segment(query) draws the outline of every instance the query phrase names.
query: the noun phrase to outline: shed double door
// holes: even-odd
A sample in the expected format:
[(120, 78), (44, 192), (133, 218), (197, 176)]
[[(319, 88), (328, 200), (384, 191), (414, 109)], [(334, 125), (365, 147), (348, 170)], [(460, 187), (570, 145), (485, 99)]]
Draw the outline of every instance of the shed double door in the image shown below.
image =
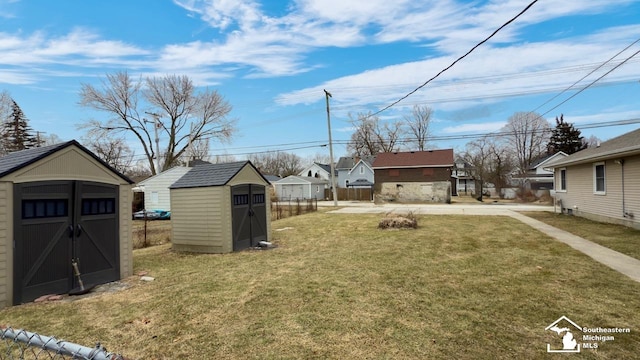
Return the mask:
[(118, 186), (100, 183), (80, 181), (48, 181), (14, 185), (14, 274), (13, 299), (15, 304), (31, 301), (40, 296), (48, 294), (64, 294), (80, 285), (74, 275), (72, 264), (73, 258), (77, 261), (84, 285), (105, 283), (119, 279)]
[(264, 185), (250, 184), (233, 186), (231, 189), (232, 196), (233, 250), (236, 251), (256, 246), (262, 241), (267, 241), (267, 224), (266, 193)]

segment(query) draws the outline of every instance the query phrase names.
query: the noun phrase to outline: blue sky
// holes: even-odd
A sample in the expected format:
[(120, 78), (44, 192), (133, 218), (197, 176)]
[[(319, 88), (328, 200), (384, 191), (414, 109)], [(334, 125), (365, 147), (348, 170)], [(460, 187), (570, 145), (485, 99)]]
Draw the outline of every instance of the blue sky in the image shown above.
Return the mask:
[[(530, 0), (463, 1), (441, 0), (307, 0), (285, 1), (208, 0), (122, 0), (98, 1), (0, 0), (0, 90), (7, 90), (24, 110), (33, 128), (69, 140), (84, 135), (76, 126), (91, 119), (104, 119), (108, 116), (78, 106), (81, 83), (98, 85), (105, 74), (125, 70), (135, 76), (189, 75), (198, 86), (216, 89), (234, 106), (231, 116), (237, 119), (238, 135), (228, 144), (212, 143), (211, 154), (231, 154), (240, 159), (246, 153), (273, 150), (291, 151), (303, 156), (327, 153), (327, 129), (324, 88), (331, 92), (332, 124), (335, 156), (346, 155), (345, 141), (350, 138), (349, 115), (376, 111), (397, 100), (440, 71), (528, 5)], [(577, 85), (578, 90), (627, 59), (626, 63), (572, 99), (552, 110), (577, 90), (568, 91), (549, 103), (544, 103), (640, 38), (640, 1), (608, 0), (540, 0), (525, 14), (433, 82), (379, 115), (384, 119), (401, 119), (416, 103), (433, 108), (432, 129), (433, 147), (463, 149), (466, 140), (459, 136), (497, 131), (514, 112), (536, 110), (550, 120), (563, 113), (566, 120), (580, 128), (589, 124), (640, 118), (640, 55), (630, 57), (640, 49), (639, 41)], [(604, 140), (640, 127), (640, 123), (582, 129), (584, 136), (595, 135)]]

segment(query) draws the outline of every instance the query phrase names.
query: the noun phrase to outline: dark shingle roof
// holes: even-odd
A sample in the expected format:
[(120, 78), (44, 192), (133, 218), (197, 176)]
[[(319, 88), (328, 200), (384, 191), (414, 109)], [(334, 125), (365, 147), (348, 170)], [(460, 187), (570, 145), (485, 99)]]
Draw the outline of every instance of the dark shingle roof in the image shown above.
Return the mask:
[(340, 157), (338, 161), (336, 166), (336, 170), (341, 169), (349, 169), (353, 168), (353, 167), (357, 161), (357, 158), (353, 157)]
[(263, 178), (265, 182), (268, 182), (249, 161), (239, 161), (241, 162), (236, 162), (213, 164), (202, 164), (194, 167), (183, 176), (170, 186), (170, 189), (218, 186), (226, 185), (228, 181), (232, 179), (244, 166), (248, 165), (254, 168), (259, 175)]
[(67, 147), (74, 145), (78, 147), (81, 150), (88, 154), (107, 168), (132, 185), (133, 181), (113, 168), (89, 150), (80, 144), (76, 140), (72, 140), (66, 142), (47, 146), (27, 149), (10, 153), (0, 158), (0, 178), (29, 165)]
[(640, 128), (611, 139), (600, 144), (600, 146), (592, 147), (579, 151), (560, 160), (552, 162), (548, 167), (556, 167), (568, 165), (602, 160), (619, 156), (625, 156), (633, 154), (640, 154)]
[(427, 167), (448, 167), (453, 166), (454, 162), (452, 149), (443, 149), (439, 150), (418, 151), (404, 152), (379, 153), (372, 165), (373, 168), (404, 168)]

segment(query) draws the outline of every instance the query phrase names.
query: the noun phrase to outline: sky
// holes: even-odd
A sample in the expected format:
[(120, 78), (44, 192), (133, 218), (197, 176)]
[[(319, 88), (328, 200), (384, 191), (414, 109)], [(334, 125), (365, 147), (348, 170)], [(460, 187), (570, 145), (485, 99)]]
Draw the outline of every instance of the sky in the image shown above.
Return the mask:
[[(594, 135), (604, 141), (640, 127), (640, 45), (640, 0), (539, 0), (530, 9), (431, 82), (424, 84), (529, 5), (532, 0), (459, 1), (449, 0), (281, 0), (121, 0), (99, 1), (0, 0), (0, 90), (7, 90), (27, 116), (33, 129), (48, 135), (55, 134), (63, 140), (81, 139), (85, 132), (77, 127), (93, 119), (104, 120), (110, 115), (79, 106), (81, 84), (100, 86), (106, 75), (126, 70), (132, 77), (188, 75), (199, 89), (216, 89), (233, 107), (230, 116), (236, 120), (237, 133), (228, 143), (211, 143), (211, 155), (230, 155), (239, 160), (249, 153), (284, 150), (303, 156), (328, 155), (328, 133), (325, 89), (330, 92), (331, 131), (335, 158), (347, 155), (346, 143), (353, 131), (349, 118), (382, 110), (415, 90), (411, 95), (377, 115), (384, 121), (401, 120), (415, 104), (432, 108), (430, 147), (462, 149), (472, 137), (500, 130), (513, 113), (535, 111), (550, 121), (561, 114), (587, 137)], [(614, 125), (625, 120), (632, 124)], [(129, 143), (137, 149), (134, 138)]]

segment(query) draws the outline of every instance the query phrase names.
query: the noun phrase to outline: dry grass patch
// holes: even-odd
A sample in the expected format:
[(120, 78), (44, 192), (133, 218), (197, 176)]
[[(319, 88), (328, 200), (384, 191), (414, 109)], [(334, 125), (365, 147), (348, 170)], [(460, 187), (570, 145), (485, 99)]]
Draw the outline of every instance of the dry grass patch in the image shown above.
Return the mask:
[(596, 222), (582, 217), (551, 213), (552, 212), (523, 212), (525, 215), (584, 238), (588, 240), (622, 253), (640, 260), (640, 231), (632, 228), (620, 225)]
[(108, 348), (135, 359), (525, 359), (546, 358), (546, 344), (562, 340), (544, 328), (563, 314), (583, 326), (630, 327), (633, 331), (601, 345), (597, 352), (582, 351), (581, 359), (629, 359), (640, 353), (640, 300), (637, 296), (639, 284), (509, 217), (438, 216), (420, 217), (420, 227), (411, 231), (382, 231), (377, 228), (379, 214), (361, 215), (314, 213), (275, 221), (273, 228), (290, 228), (272, 234), (276, 249), (216, 255), (174, 253), (167, 244), (134, 251), (135, 271), (145, 270), (157, 279), (149, 283), (137, 282), (127, 290), (67, 303), (31, 304), (0, 310), (2, 323), (88, 345), (99, 341)]
[(138, 249), (163, 244), (170, 243), (171, 239), (171, 222), (166, 220), (159, 220), (147, 221), (146, 228), (145, 227), (145, 220), (132, 220), (132, 237), (134, 249)]
[(411, 211), (407, 214), (387, 213), (384, 218), (379, 221), (378, 226), (379, 229), (416, 229), (418, 226), (418, 222), (416, 217)]

